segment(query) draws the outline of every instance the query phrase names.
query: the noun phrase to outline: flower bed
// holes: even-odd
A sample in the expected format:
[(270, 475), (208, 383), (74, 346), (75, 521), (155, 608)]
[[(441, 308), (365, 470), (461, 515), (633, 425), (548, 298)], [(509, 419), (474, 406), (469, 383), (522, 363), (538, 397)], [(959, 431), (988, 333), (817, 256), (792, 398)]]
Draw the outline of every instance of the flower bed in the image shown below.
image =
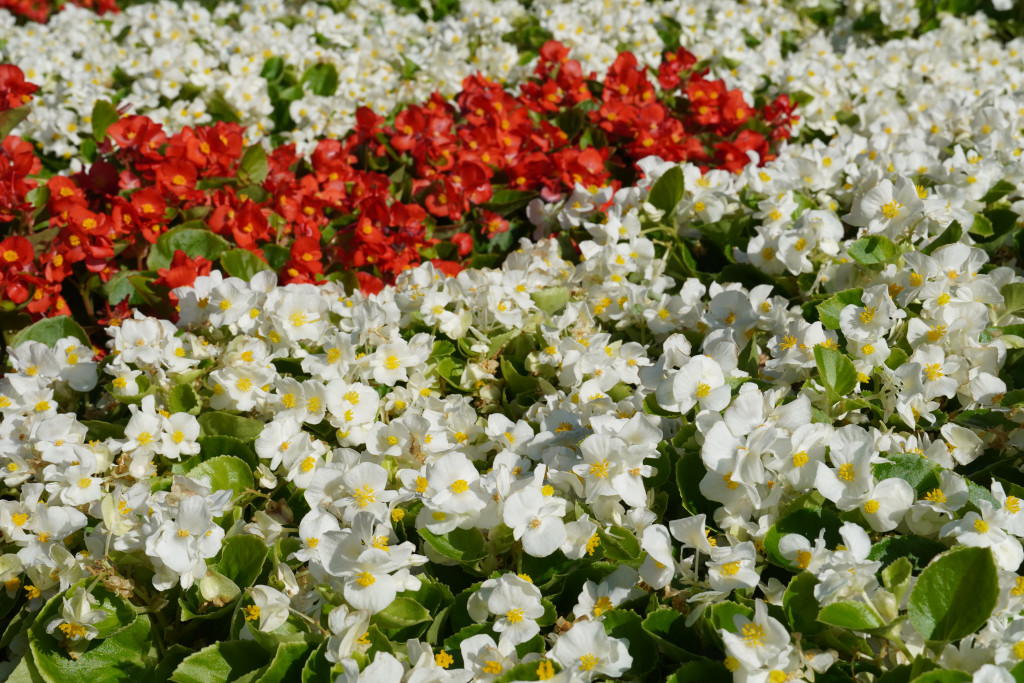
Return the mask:
[[(1020, 451), (1024, 325), (1021, 144), (1020, 43), (992, 39), (982, 18), (937, 17), (935, 30), (910, 37), (886, 10), (887, 41), (844, 41), (840, 18), (831, 43), (795, 11), (730, 5), (719, 23), (675, 5), (537, 4), (530, 25), (547, 33), (514, 83), (470, 76), (460, 88), (360, 112), (343, 135), (305, 127), (292, 142), (280, 127), (264, 142), (227, 119), (192, 128), (90, 102), (91, 136), (73, 145), (65, 173), (35, 127), (52, 103), (10, 67), (0, 73), (8, 126), (33, 96), (32, 113), (5, 143), (5, 223), (18, 233), (1, 241), (10, 370), (0, 381), (0, 510), (3, 635), (11, 681), (147, 676), (164, 680), (463, 680), (1014, 681), (1024, 668)], [(618, 24), (643, 44), (592, 69), (585, 27)]]

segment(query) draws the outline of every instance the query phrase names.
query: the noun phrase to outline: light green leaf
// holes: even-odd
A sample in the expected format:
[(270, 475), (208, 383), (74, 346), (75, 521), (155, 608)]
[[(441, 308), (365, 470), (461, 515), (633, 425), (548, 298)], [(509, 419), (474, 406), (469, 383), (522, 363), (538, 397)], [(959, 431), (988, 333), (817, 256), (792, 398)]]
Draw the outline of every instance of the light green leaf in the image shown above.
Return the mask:
[(896, 258), (899, 253), (899, 249), (893, 242), (883, 235), (878, 234), (862, 237), (851, 244), (848, 249), (849, 256), (858, 263), (872, 269), (879, 269), (885, 264)]
[(1024, 309), (1024, 283), (1008, 283), (1002, 287), (1001, 293), (1004, 298), (1004, 305), (1007, 313), (1014, 313)]
[(873, 609), (863, 602), (847, 601), (840, 601), (828, 605), (819, 612), (818, 621), (832, 626), (861, 631), (867, 631), (885, 626), (885, 622), (880, 619)]
[(230, 640), (215, 643), (184, 659), (174, 671), (170, 680), (180, 683), (226, 683), (237, 679), (243, 675), (263, 667), (271, 660), (266, 650), (254, 641)]
[(6, 138), (16, 126), (28, 116), (31, 108), (25, 105), (0, 112), (0, 140)]
[(431, 616), (427, 609), (411, 598), (399, 596), (387, 607), (373, 616), (371, 622), (383, 629), (390, 629), (403, 628), (429, 621)]
[(269, 265), (250, 251), (243, 249), (231, 249), (219, 255), (221, 264), (229, 275), (240, 278), (248, 282), (257, 273), (264, 270), (270, 270)]
[(938, 642), (951, 642), (973, 633), (986, 623), (996, 605), (999, 593), (997, 569), (990, 549), (977, 547), (963, 547), (940, 554), (923, 570), (910, 594), (908, 608), (910, 621), (926, 640)]
[(172, 261), (176, 250), (181, 250), (191, 258), (202, 256), (211, 261), (216, 260), (221, 253), (230, 248), (230, 244), (220, 236), (203, 227), (197, 227), (203, 224), (200, 220), (171, 229), (161, 235), (151, 249), (147, 262), (148, 267), (151, 271), (169, 267)]
[(201, 407), (201, 403), (194, 389), (189, 384), (180, 384), (173, 387), (168, 395), (168, 410), (172, 413), (186, 412), (194, 415), (198, 414)]
[(248, 147), (244, 152), (240, 161), (237, 176), (240, 182), (244, 185), (254, 184), (258, 185), (263, 183), (267, 176), (269, 169), (266, 153), (261, 143), (257, 143)]
[(94, 105), (92, 112), (91, 118), (94, 140), (98, 143), (102, 143), (106, 136), (106, 132), (108, 128), (119, 120), (119, 115), (115, 106), (107, 101), (101, 100), (97, 100)]
[(858, 376), (854, 364), (846, 355), (839, 351), (821, 346), (814, 346), (814, 354), (820, 378), (825, 386), (832, 390), (839, 398), (848, 394), (857, 386)]
[(253, 489), (255, 484), (252, 472), (248, 465), (241, 459), (230, 455), (221, 455), (202, 462), (189, 470), (186, 475), (194, 479), (208, 477), (213, 490), (222, 490), (229, 489), (234, 491), (237, 496), (249, 489)]
[(52, 348), (58, 340), (68, 337), (75, 337), (87, 347), (91, 349), (91, 342), (82, 327), (69, 316), (57, 316), (40, 320), (22, 331), (15, 337), (10, 346), (14, 348), (26, 341), (37, 341), (43, 343)]
[(536, 292), (531, 293), (531, 298), (539, 308), (549, 314), (554, 314), (562, 310), (565, 306), (569, 299), (569, 289), (563, 286), (546, 288)]
[(818, 317), (823, 326), (832, 330), (836, 330), (840, 329), (840, 324), (839, 317), (842, 310), (845, 306), (853, 304), (858, 306), (862, 304), (861, 300), (863, 292), (862, 288), (855, 288), (842, 291), (834, 295), (816, 306)]
[(225, 540), (218, 560), (215, 565), (217, 569), (242, 589), (252, 586), (259, 576), (262, 570), (268, 550), (265, 544), (260, 538), (250, 535), (236, 535)]
[(900, 601), (909, 584), (913, 570), (913, 566), (909, 559), (905, 557), (901, 557), (881, 571), (884, 586), (895, 596), (897, 601)]

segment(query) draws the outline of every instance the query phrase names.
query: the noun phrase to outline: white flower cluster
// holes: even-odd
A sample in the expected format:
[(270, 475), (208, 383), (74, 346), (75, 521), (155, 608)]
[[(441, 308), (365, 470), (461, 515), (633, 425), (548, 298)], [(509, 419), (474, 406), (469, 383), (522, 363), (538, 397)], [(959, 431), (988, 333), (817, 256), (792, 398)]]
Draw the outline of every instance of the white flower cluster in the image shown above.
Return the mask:
[[(213, 14), (196, 2), (158, 2), (132, 5), (120, 13), (100, 17), (87, 10), (70, 6), (45, 24), (14, 31), (15, 16), (0, 9), (0, 29), (6, 37), (0, 48), (0, 60), (20, 66), (30, 81), (40, 86), (30, 117), (17, 128), (21, 135), (39, 141), (45, 151), (70, 158), (91, 133), (90, 117), (95, 101), (121, 97), (120, 103), (174, 129), (212, 123), (211, 109), (235, 116), (255, 139), (275, 131), (308, 149), (324, 136), (341, 137), (355, 124), (355, 110), (363, 105), (385, 114), (401, 103), (423, 101), (435, 90), (447, 96), (457, 93), (465, 77), (478, 71), (497, 80), (515, 79), (522, 73), (516, 48), (501, 39), (523, 11), (515, 0), (461, 2), (461, 11), (435, 23), (398, 10), (389, 0), (351, 3), (343, 13), (313, 2), (302, 4), (267, 0), (242, 4), (219, 2)], [(269, 83), (261, 76), (265, 63), (277, 56), (300, 77), (315, 64), (333, 64), (339, 81), (333, 96), (317, 95), (309, 82), (301, 83), (302, 95), (287, 104), (295, 129), (274, 131)]]

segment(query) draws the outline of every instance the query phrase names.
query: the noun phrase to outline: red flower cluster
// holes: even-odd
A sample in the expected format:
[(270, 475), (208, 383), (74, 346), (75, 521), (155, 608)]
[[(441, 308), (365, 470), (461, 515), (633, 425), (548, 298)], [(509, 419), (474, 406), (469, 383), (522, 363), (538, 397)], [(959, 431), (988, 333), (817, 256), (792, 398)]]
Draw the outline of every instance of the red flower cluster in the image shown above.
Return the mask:
[[(171, 288), (192, 283), (197, 275), (211, 272), (213, 254), (175, 252), (170, 266), (145, 274), (145, 258), (168, 229), (180, 225), (205, 228), (278, 268), (283, 282), (318, 282), (341, 269), (357, 269), (356, 280), (365, 291), (377, 290), (401, 271), (440, 251), (461, 260), (474, 251), (474, 237), (488, 239), (506, 230), (526, 201), (513, 202), (514, 208), (487, 210), (497, 187), (521, 200), (538, 195), (553, 201), (579, 185), (599, 187), (632, 177), (637, 160), (652, 155), (738, 171), (749, 162), (751, 150), (763, 161), (771, 158), (773, 142), (788, 138), (793, 109), (785, 97), (759, 108), (698, 69), (695, 57), (683, 49), (666, 54), (654, 82), (630, 52), (621, 54), (602, 81), (585, 75), (564, 46), (551, 41), (543, 47), (534, 77), (515, 95), (479, 75), (468, 77), (453, 104), (435, 93), (428, 101), (398, 111), (391, 124), (366, 108), (358, 110), (356, 127), (344, 140), (322, 139), (307, 161), (288, 144), (266, 152), (245, 148), (243, 127), (223, 122), (170, 135), (146, 116), (121, 116), (97, 143), (97, 157), (86, 172), (50, 178), (35, 207), (26, 199), (41, 165), (29, 143), (9, 136), (0, 149), (0, 225), (14, 222), (15, 233), (27, 235), (49, 226), (52, 246), (35, 256), (31, 239), (13, 236), (0, 244), (0, 281), (5, 297), (39, 316), (67, 313), (63, 287), (70, 282), (85, 300), (100, 292), (87, 282), (107, 282), (124, 270), (137, 271), (150, 283)], [(0, 66), (0, 108), (22, 105), (35, 89), (15, 66)], [(454, 275), (461, 267), (458, 262), (431, 258), (436, 266)], [(451, 235), (444, 250), (432, 233)], [(107, 301), (107, 320), (123, 316), (123, 307), (111, 312)]]
[[(53, 13), (61, 10), (65, 6), (64, 2), (49, 0), (0, 0), (0, 9), (4, 9), (19, 17), (41, 23), (46, 22)], [(71, 4), (89, 9), (98, 14), (103, 14), (107, 12), (118, 12), (119, 10), (116, 0), (71, 0)]]

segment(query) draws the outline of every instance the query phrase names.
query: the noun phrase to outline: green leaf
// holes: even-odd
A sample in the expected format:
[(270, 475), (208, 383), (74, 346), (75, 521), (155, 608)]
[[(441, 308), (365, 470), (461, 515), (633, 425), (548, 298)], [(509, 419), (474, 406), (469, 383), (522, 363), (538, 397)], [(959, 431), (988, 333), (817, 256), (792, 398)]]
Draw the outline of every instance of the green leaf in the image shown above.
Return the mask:
[(851, 393), (857, 385), (857, 372), (853, 363), (846, 355), (837, 350), (820, 346), (814, 346), (814, 354), (820, 378), (825, 386), (834, 392), (837, 396), (842, 397)]
[(612, 561), (627, 564), (639, 564), (642, 552), (639, 542), (633, 532), (623, 527), (614, 525), (607, 529), (599, 528), (598, 532), (601, 544), (601, 548), (606, 558)]
[(173, 387), (168, 395), (168, 410), (172, 413), (177, 413), (181, 412), (193, 414), (194, 415), (198, 413), (201, 407), (201, 403), (194, 389), (189, 384), (180, 384)]
[(824, 327), (832, 330), (836, 330), (840, 329), (839, 316), (843, 308), (850, 304), (858, 305), (862, 304), (861, 298), (863, 293), (862, 288), (855, 288), (842, 291), (834, 295), (816, 306), (818, 318)]
[(656, 181), (650, 191), (647, 202), (668, 215), (674, 210), (683, 197), (685, 185), (682, 169), (678, 166), (673, 166)]
[(275, 56), (266, 60), (261, 71), (260, 76), (269, 81), (275, 81), (281, 76), (284, 71), (285, 64), (283, 58)]
[(917, 570), (923, 569), (934, 557), (945, 550), (946, 546), (934, 540), (920, 536), (913, 535), (888, 536), (872, 546), (868, 559), (874, 561), (880, 561), (884, 564), (889, 564), (902, 557), (907, 558)]
[(55, 316), (57, 317), (46, 318), (39, 321), (18, 333), (10, 344), (13, 349), (25, 341), (35, 341), (43, 343), (52, 348), (56, 342), (67, 337), (75, 337), (86, 347), (91, 348), (91, 342), (82, 327), (69, 316)]
[(1002, 179), (1001, 179), (992, 187), (991, 187), (982, 199), (982, 202), (987, 205), (997, 202), (1005, 196), (1016, 189), (1014, 184)]
[(555, 314), (564, 308), (569, 299), (569, 289), (563, 286), (546, 288), (536, 292), (531, 293), (531, 298), (540, 309), (551, 315)]
[(938, 474), (941, 468), (923, 456), (913, 453), (893, 453), (886, 456), (888, 463), (880, 463), (873, 466), (874, 475), (878, 481), (891, 478), (899, 478), (907, 482), (920, 494), (935, 487), (938, 483)]
[(858, 263), (871, 269), (879, 269), (885, 264), (893, 260), (899, 253), (899, 249), (893, 242), (883, 235), (878, 234), (860, 238), (851, 244), (848, 249), (849, 256)]
[(153, 270), (168, 268), (172, 261), (176, 250), (181, 250), (191, 258), (201, 256), (212, 261), (217, 259), (222, 252), (230, 248), (230, 244), (224, 239), (204, 227), (194, 227), (198, 225), (203, 225), (201, 221), (195, 221), (172, 229), (161, 235), (151, 249), (147, 261), (148, 269)]
[(241, 158), (237, 176), (240, 182), (244, 185), (254, 184), (259, 185), (266, 179), (269, 169), (266, 153), (261, 143), (257, 143), (247, 147)]
[(478, 528), (474, 527), (469, 529), (456, 529), (444, 534), (435, 534), (424, 528), (419, 530), (418, 534), (438, 552), (447, 557), (466, 563), (472, 563), (484, 558), (488, 555), (483, 536)]
[(904, 592), (909, 585), (913, 569), (912, 563), (905, 557), (901, 557), (881, 571), (884, 586), (895, 596), (897, 601), (900, 601)]
[(28, 106), (21, 106), (0, 112), (0, 140), (5, 139), (17, 125), (27, 117), (31, 108)]
[(306, 657), (311, 648), (311, 644), (303, 641), (294, 641), (292, 642), (284, 642), (279, 645), (272, 660), (258, 680), (259, 683), (282, 683), (299, 680)]
[(106, 136), (106, 132), (108, 128), (119, 120), (119, 115), (115, 106), (107, 101), (97, 100), (94, 105), (92, 112), (91, 118), (94, 140), (98, 143), (102, 143)]
[(290, 250), (283, 246), (272, 244), (267, 244), (262, 247), (263, 254), (271, 270), (278, 271), (286, 264), (290, 257)]
[(642, 623), (643, 630), (651, 636), (659, 649), (665, 656), (677, 660), (693, 659), (696, 655), (686, 650), (683, 646), (688, 644), (695, 648), (700, 640), (691, 628), (685, 626), (685, 615), (674, 609), (657, 609), (647, 614)]
[(919, 250), (928, 256), (938, 248), (945, 245), (959, 242), (963, 233), (962, 227), (958, 221), (952, 221), (944, 231), (925, 247)]
[(171, 676), (171, 680), (177, 683), (226, 683), (265, 666), (270, 660), (269, 654), (256, 641), (229, 640), (215, 643), (184, 659)]
[(1007, 313), (1014, 313), (1024, 309), (1024, 283), (1008, 283), (1001, 288), (1001, 293), (1004, 298), (1004, 305)]
[(233, 581), (239, 588), (244, 589), (252, 586), (260, 575), (269, 550), (260, 538), (250, 535), (237, 535), (226, 539), (223, 544), (219, 559), (214, 566), (222, 574)]
[(819, 612), (818, 620), (823, 623), (842, 628), (861, 631), (868, 631), (879, 628), (885, 625), (872, 608), (863, 602), (847, 601), (840, 601), (828, 605)]
[(230, 436), (245, 442), (255, 440), (261, 433), (264, 426), (262, 421), (254, 419), (241, 417), (218, 411), (205, 412), (198, 417), (202, 435), (207, 436), (214, 436), (219, 435)]
[(793, 510), (783, 516), (770, 528), (765, 536), (764, 543), (765, 551), (769, 559), (782, 566), (794, 568), (792, 564), (779, 552), (779, 543), (782, 537), (789, 534), (799, 534), (812, 543), (824, 528), (826, 542), (830, 546), (840, 542), (841, 538), (838, 532), (842, 523), (838, 516), (828, 508), (804, 507)]
[(627, 641), (627, 648), (633, 659), (633, 665), (630, 670), (631, 674), (642, 677), (654, 670), (658, 663), (658, 651), (654, 640), (651, 635), (643, 629), (640, 616), (633, 611), (622, 609), (614, 609), (604, 613), (602, 622), (606, 632), (609, 636)]
[(302, 76), (301, 83), (308, 85), (310, 90), (315, 94), (321, 96), (331, 96), (335, 94), (338, 86), (338, 74), (337, 70), (333, 64), (325, 63), (321, 63), (312, 66), (307, 69)]
[(374, 615), (370, 622), (383, 629), (398, 629), (422, 623), (431, 620), (430, 612), (415, 600), (407, 597), (398, 596), (388, 607)]
[(968, 683), (973, 680), (972, 676), (966, 672), (954, 670), (937, 670), (927, 672), (913, 679), (913, 683)]
[(220, 254), (220, 262), (224, 269), (229, 275), (240, 278), (248, 282), (257, 273), (264, 270), (270, 270), (269, 265), (250, 251), (243, 249), (231, 249)]
[(255, 484), (252, 472), (248, 465), (241, 459), (230, 455), (221, 455), (202, 462), (189, 470), (186, 475), (194, 479), (209, 477), (212, 490), (220, 490), (229, 489), (234, 491), (236, 495), (240, 495), (248, 489), (253, 489)]
[(148, 617), (137, 618), (126, 627), (110, 637), (90, 642), (87, 649), (79, 654), (78, 659), (72, 659), (61, 646), (60, 632), (55, 629), (54, 636), (45, 632), (46, 625), (60, 614), (62, 603), (61, 595), (57, 594), (44, 608), (29, 631), (29, 641), (35, 665), (43, 678), (49, 681), (135, 681), (145, 678), (146, 672), (155, 665), (149, 655), (152, 640), (151, 623)]
[(973, 633), (984, 625), (996, 605), (999, 593), (997, 569), (990, 549), (977, 547), (962, 547), (939, 555), (921, 573), (909, 597), (908, 609), (910, 621), (926, 640), (937, 642), (951, 642)]
[(819, 583), (816, 577), (809, 572), (803, 571), (793, 577), (783, 596), (783, 609), (789, 621), (790, 630), (811, 636), (819, 632), (822, 628), (817, 619), (819, 611), (819, 604), (813, 593), (814, 587)]
[(711, 681), (727, 681), (731, 679), (732, 675), (722, 662), (711, 660), (699, 660), (684, 664), (674, 673), (667, 678), (665, 683), (707, 683)]

